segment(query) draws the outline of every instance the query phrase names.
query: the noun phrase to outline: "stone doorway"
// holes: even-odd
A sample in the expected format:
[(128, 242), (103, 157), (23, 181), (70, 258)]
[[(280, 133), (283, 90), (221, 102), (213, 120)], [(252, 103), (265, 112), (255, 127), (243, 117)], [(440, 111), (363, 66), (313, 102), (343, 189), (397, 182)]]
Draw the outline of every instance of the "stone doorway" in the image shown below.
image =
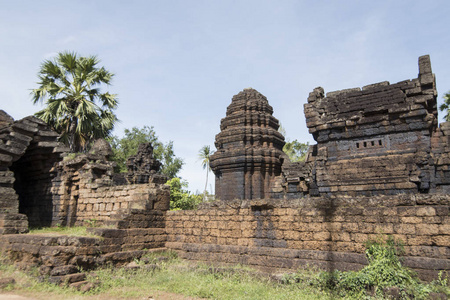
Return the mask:
[(53, 191), (57, 173), (54, 167), (58, 161), (61, 161), (67, 149), (57, 141), (59, 135), (50, 129), (46, 123), (32, 116), (16, 121), (3, 111), (0, 111), (0, 234), (9, 234), (26, 232), (28, 227), (35, 227), (52, 226), (55, 198)]
[(57, 175), (52, 169), (55, 163), (59, 160), (59, 156), (52, 153), (53, 148), (45, 148), (39, 147), (39, 143), (32, 141), (22, 157), (12, 164), (10, 170), (14, 173), (15, 181), (13, 187), (19, 198), (19, 213), (24, 214), (28, 217), (29, 226), (30, 228), (51, 226), (53, 217), (53, 206), (52, 179)]

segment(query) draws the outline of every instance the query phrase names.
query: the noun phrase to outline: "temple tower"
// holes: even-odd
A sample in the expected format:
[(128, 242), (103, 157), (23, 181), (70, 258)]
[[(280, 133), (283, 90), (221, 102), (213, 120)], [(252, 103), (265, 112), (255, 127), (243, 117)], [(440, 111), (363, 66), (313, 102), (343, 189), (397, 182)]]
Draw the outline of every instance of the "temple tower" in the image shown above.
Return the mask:
[(227, 109), (226, 117), (221, 120), (221, 132), (216, 135), (215, 145), (218, 150), (210, 157), (210, 165), (216, 177), (215, 185), (216, 197), (221, 200), (270, 198), (270, 187), (275, 177), (280, 175), (283, 158), (282, 149), (285, 143), (283, 135), (278, 132), (279, 122), (276, 118), (272, 116), (273, 110), (265, 96), (252, 88), (248, 88), (234, 96), (231, 103)]

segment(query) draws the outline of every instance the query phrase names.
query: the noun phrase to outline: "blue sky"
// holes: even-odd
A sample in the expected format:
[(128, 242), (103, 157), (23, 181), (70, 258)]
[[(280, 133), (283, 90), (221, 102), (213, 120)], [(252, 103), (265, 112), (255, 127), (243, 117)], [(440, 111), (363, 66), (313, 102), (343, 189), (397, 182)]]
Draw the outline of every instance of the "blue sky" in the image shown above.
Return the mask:
[(312, 136), (308, 134), (303, 113), (303, 106), (310, 92), (317, 86), (322, 86), (326, 92), (361, 86), (386, 80), (392, 83), (417, 77), (419, 56), (430, 53), (433, 71), (436, 75), (439, 104), (444, 93), (450, 90), (450, 1), (287, 1), (212, 1), (99, 1), (50, 1), (0, 0), (0, 107), (17, 120), (42, 109), (31, 102), (30, 89), (37, 87), (37, 74), (41, 62), (64, 50), (74, 51), (82, 55), (97, 55), (101, 60), (101, 64), (116, 75), (109, 91), (118, 94), (120, 104), (116, 114), (121, 121), (114, 133), (120, 137), (126, 127), (152, 125), (163, 142), (173, 141), (176, 155), (184, 158), (185, 164), (180, 175), (189, 182), (191, 191), (204, 189), (205, 173), (196, 157), (201, 146), (210, 145), (214, 149), (214, 139), (233, 95), (248, 87), (253, 87), (266, 96), (274, 109), (274, 114), (286, 129), (288, 139), (314, 143)]

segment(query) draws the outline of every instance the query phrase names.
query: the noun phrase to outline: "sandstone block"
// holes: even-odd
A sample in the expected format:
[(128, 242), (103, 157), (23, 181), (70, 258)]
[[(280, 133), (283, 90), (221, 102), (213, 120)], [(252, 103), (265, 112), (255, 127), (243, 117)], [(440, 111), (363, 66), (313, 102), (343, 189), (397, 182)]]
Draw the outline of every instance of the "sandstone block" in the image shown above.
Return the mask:
[(420, 217), (401, 217), (400, 220), (402, 223), (406, 223), (417, 224), (422, 223), (423, 219)]
[(400, 234), (412, 234), (412, 235), (416, 234), (416, 229), (415, 225), (411, 224), (396, 224), (394, 227), (394, 232)]
[(417, 224), (416, 227), (416, 234), (419, 235), (424, 235), (428, 236), (437, 235), (439, 232), (439, 226), (436, 224)]

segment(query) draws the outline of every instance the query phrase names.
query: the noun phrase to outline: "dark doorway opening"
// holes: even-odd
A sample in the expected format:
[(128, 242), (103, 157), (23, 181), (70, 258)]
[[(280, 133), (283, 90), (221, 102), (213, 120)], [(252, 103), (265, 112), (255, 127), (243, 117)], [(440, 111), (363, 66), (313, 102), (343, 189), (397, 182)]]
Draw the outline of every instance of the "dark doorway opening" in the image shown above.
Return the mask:
[(55, 162), (59, 160), (59, 155), (53, 153), (53, 148), (40, 147), (38, 142), (31, 142), (24, 155), (18, 160), (11, 165), (10, 170), (14, 172), (15, 181), (14, 188), (19, 197), (19, 213), (25, 214), (28, 218), (30, 228), (43, 227), (47, 227), (52, 225), (53, 213), (52, 179), (56, 176), (56, 172), (52, 170)]

